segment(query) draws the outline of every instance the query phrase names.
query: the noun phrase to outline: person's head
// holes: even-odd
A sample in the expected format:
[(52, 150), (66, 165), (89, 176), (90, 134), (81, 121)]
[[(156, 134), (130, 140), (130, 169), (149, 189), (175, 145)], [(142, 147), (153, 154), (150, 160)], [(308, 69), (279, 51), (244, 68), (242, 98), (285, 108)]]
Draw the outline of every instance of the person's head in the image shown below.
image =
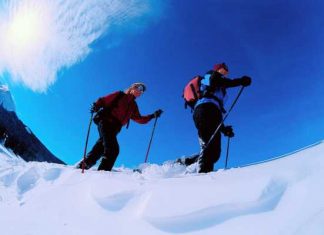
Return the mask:
[(229, 73), (229, 71), (228, 67), (225, 63), (222, 63), (218, 64), (214, 65), (214, 66), (213, 70), (216, 71), (221, 74), (225, 76)]
[(143, 93), (145, 92), (146, 88), (145, 84), (144, 83), (136, 82), (138, 83), (134, 83), (124, 92), (127, 94), (131, 94), (137, 98), (138, 97)]

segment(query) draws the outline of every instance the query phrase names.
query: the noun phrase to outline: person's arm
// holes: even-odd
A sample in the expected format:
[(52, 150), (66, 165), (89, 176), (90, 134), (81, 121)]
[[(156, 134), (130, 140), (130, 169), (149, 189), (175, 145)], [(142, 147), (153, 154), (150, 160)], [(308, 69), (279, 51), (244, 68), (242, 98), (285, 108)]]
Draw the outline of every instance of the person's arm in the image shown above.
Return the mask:
[(223, 83), (222, 85), (226, 88), (241, 86), (243, 86), (245, 87), (250, 85), (251, 83), (251, 78), (247, 76), (242, 76), (244, 77), (232, 79), (226, 78), (223, 79), (222, 83)]
[(160, 117), (163, 111), (160, 109), (157, 110), (152, 114), (144, 116), (141, 115), (138, 108), (137, 104), (135, 102), (136, 106), (132, 114), (131, 119), (138, 123), (143, 124), (144, 124), (150, 121), (151, 119)]
[(131, 119), (140, 124), (144, 124), (148, 122), (155, 117), (154, 114), (147, 115), (143, 116), (141, 115), (138, 108), (137, 103), (135, 103), (135, 106), (131, 116)]
[(251, 83), (251, 78), (247, 76), (243, 76), (240, 78), (231, 79), (229, 78), (224, 77), (224, 76), (216, 71), (212, 71), (210, 79), (212, 86), (219, 87), (223, 87), (227, 88), (241, 86), (249, 86)]

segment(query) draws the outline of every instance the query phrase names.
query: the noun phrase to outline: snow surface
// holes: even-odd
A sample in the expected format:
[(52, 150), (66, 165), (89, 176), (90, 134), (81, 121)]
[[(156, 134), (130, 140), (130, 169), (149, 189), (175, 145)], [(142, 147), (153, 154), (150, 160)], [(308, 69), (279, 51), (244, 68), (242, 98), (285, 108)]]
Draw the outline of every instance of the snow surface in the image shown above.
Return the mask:
[(9, 111), (14, 111), (14, 113), (16, 109), (14, 101), (12, 96), (7, 85), (2, 85), (0, 82), (0, 105), (4, 105), (2, 106)]
[(0, 235), (58, 235), (109, 234), (113, 235), (126, 234), (203, 234), (209, 235), (222, 234), (290, 235), (324, 235), (324, 229), (324, 141), (290, 155), (260, 164), (245, 167), (219, 171), (206, 174), (186, 174), (186, 169), (179, 165), (143, 165), (143, 174), (127, 169), (119, 169), (121, 172), (100, 172), (93, 170), (86, 171), (85, 174), (71, 166), (43, 163), (27, 163), (13, 156), (0, 146)]

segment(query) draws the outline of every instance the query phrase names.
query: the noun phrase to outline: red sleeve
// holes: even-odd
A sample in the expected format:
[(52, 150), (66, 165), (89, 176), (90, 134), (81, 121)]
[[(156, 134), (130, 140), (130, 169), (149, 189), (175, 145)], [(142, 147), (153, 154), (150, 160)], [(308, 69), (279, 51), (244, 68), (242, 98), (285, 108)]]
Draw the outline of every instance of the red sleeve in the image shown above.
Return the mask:
[(119, 92), (118, 90), (117, 92), (115, 92), (103, 97), (100, 97), (95, 103), (97, 107), (101, 108), (109, 106), (116, 97), (118, 96)]
[(131, 119), (138, 123), (143, 124), (147, 123), (148, 122), (153, 118), (154, 118), (154, 115), (151, 114), (151, 115), (142, 116), (139, 111), (137, 104), (135, 102), (135, 105), (134, 110), (132, 114)]

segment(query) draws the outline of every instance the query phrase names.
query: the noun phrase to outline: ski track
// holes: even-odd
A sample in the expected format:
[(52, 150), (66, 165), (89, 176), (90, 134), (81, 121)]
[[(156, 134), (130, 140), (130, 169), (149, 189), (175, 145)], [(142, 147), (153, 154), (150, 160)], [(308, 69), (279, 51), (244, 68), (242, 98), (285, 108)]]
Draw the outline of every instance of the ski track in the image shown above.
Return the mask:
[(62, 173), (63, 170), (59, 168), (53, 168), (49, 169), (43, 173), (43, 178), (47, 181), (54, 181), (59, 178)]
[(135, 195), (135, 191), (127, 191), (119, 193), (118, 193), (105, 197), (100, 198), (96, 197), (94, 197), (95, 201), (103, 208), (106, 210), (115, 212), (118, 211), (122, 210)]
[(16, 179), (19, 174), (19, 172), (13, 171), (11, 172), (6, 174), (0, 177), (0, 182), (4, 185), (2, 186), (9, 187), (14, 183)]
[(40, 181), (51, 182), (51, 183), (59, 178), (63, 170), (59, 168), (52, 168), (46, 169), (40, 168), (36, 166), (27, 167), (21, 168), (20, 167), (3, 169), (0, 172), (0, 186), (3, 186), (7, 188), (12, 188), (16, 194), (18, 200), (22, 200), (24, 194), (32, 190)]
[(36, 169), (32, 167), (33, 168), (31, 168), (18, 177), (17, 182), (17, 188), (18, 193), (20, 196), (35, 187), (36, 184), (40, 177), (40, 176)]
[(206, 208), (186, 214), (177, 216), (156, 218), (146, 217), (146, 221), (161, 231), (172, 233), (185, 233), (205, 229), (222, 223), (226, 221), (240, 216), (244, 216), (252, 214), (268, 212), (275, 209), (287, 188), (287, 183), (275, 180), (277, 181), (271, 181), (264, 189), (260, 197), (255, 201), (243, 203), (229, 203)]

